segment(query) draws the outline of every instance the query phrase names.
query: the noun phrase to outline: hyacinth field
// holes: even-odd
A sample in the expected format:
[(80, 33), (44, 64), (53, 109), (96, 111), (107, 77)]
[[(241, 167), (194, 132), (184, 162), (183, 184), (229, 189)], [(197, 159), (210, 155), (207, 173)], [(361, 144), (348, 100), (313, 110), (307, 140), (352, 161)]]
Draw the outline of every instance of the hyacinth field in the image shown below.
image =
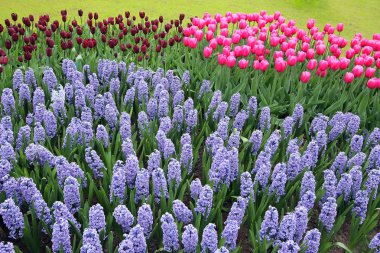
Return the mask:
[(48, 15), (19, 17), (15, 12), (0, 25), (0, 253), (16, 252), (109, 253), (182, 252), (186, 253), (269, 252), (289, 253), (346, 252), (380, 252), (380, 32), (367, 39), (359, 33), (352, 38), (344, 38), (344, 24), (327, 24), (318, 28), (312, 18), (304, 25), (275, 12), (205, 14), (201, 17), (189, 17), (179, 13), (176, 20), (167, 20), (163, 17), (148, 17), (146, 12), (118, 14), (114, 17), (105, 18), (94, 12), (69, 13), (64, 9), (57, 21)]

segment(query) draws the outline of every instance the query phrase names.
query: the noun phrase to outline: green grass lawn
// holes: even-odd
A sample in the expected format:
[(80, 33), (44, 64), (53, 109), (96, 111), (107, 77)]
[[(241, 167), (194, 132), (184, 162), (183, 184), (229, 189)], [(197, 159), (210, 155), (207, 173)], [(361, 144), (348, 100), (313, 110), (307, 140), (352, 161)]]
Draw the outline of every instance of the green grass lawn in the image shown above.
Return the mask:
[(379, 0), (253, 0), (242, 0), (238, 1), (234, 0), (215, 0), (211, 1), (199, 0), (171, 0), (151, 1), (139, 0), (141, 1), (119, 0), (106, 1), (92, 0), (68, 0), (64, 1), (50, 0), (0, 0), (0, 18), (1, 22), (13, 12), (17, 12), (20, 16), (32, 13), (36, 15), (49, 13), (52, 17), (58, 17), (61, 9), (67, 9), (69, 13), (76, 14), (78, 9), (83, 9), (85, 11), (97, 11), (103, 17), (113, 16), (126, 10), (136, 13), (140, 10), (144, 10), (149, 16), (154, 17), (162, 15), (168, 18), (176, 18), (179, 12), (185, 13), (188, 17), (197, 15), (201, 15), (206, 11), (212, 14), (217, 12), (224, 13), (227, 11), (238, 12), (256, 12), (262, 10), (267, 10), (270, 14), (280, 10), (287, 19), (295, 19), (302, 28), (309, 17), (317, 20), (317, 24), (322, 26), (326, 23), (330, 23), (334, 25), (339, 22), (343, 22), (345, 25), (344, 37), (349, 38), (359, 31), (369, 38), (374, 33), (380, 32), (380, 17), (379, 19), (380, 7)]

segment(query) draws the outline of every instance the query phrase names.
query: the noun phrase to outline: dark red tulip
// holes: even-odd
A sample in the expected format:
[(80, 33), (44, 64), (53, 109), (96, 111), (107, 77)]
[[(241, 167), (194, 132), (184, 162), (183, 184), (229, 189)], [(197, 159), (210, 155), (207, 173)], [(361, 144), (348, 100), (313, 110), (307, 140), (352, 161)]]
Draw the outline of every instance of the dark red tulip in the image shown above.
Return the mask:
[(25, 29), (24, 28), (20, 28), (18, 31), (20, 35), (24, 35), (25, 33)]
[(24, 53), (24, 58), (26, 61), (30, 61), (32, 57), (31, 53), (28, 51)]
[(101, 38), (102, 42), (104, 42), (105, 43), (107, 39), (105, 35), (103, 34)]
[(136, 20), (136, 16), (133, 16), (132, 19), (134, 22)]
[(90, 27), (92, 27), (92, 19), (88, 19), (90, 20), (87, 20), (87, 25)]
[(97, 12), (95, 12), (94, 15), (94, 19), (97, 20), (98, 20), (99, 16)]
[(74, 27), (78, 27), (76, 26), (78, 25), (76, 20), (73, 20), (72, 22), (72, 26)]
[(142, 45), (141, 48), (141, 52), (145, 54), (147, 50), (147, 49), (146, 45)]
[(179, 20), (175, 20), (174, 25), (176, 26), (174, 27), (179, 27), (180, 23)]
[(46, 29), (48, 30), (45, 30), (45, 36), (47, 37), (51, 37), (52, 35), (52, 31), (50, 29)]
[(81, 27), (79, 26), (76, 27), (76, 32), (78, 35), (82, 35), (83, 33), (83, 31)]
[(62, 17), (62, 21), (65, 22), (67, 21), (67, 16), (65, 15), (63, 16)]
[(12, 41), (17, 42), (19, 37), (17, 33), (13, 33), (15, 34), (12, 34)]
[(139, 13), (140, 18), (143, 19), (145, 16), (145, 12), (141, 11)]
[(23, 58), (21, 54), (19, 57), (18, 55), (18, 60), (19, 62), (23, 62)]
[(83, 15), (83, 10), (81, 9), (78, 10), (78, 14), (81, 18)]
[(137, 45), (140, 41), (140, 37), (135, 37), (134, 40)]
[(88, 17), (91, 21), (93, 17), (93, 16), (92, 12), (90, 12), (88, 13)]
[(126, 46), (129, 50), (130, 49), (132, 48), (132, 44), (131, 43), (127, 43)]
[(18, 17), (16, 13), (12, 13), (11, 16), (13, 21), (16, 22), (17, 21), (17, 17)]
[(173, 46), (175, 42), (174, 38), (170, 38), (169, 41), (169, 45), (172, 46)]
[(61, 16), (67, 16), (67, 10), (61, 10)]
[(125, 12), (125, 17), (128, 19), (130, 16), (130, 12), (128, 11)]
[(33, 15), (29, 15), (29, 20), (32, 22), (34, 22), (34, 16)]
[(126, 51), (126, 46), (123, 44), (121, 44), (120, 47), (121, 51), (124, 52)]
[(46, 55), (49, 57), (53, 56), (52, 55), (52, 48), (48, 48), (50, 47), (46, 48)]
[(123, 29), (123, 33), (125, 36), (128, 32), (128, 30), (125, 26)]
[(10, 25), (10, 20), (9, 19), (5, 19), (5, 23), (8, 28)]
[(136, 54), (139, 53), (139, 46), (137, 45), (136, 44), (133, 48), (133, 52)]
[(157, 26), (155, 25), (152, 26), (152, 31), (155, 32), (157, 31)]
[(0, 65), (7, 65), (8, 61), (8, 57), (6, 56), (1, 56), (0, 59)]
[(0, 66), (0, 73), (2, 73), (4, 69), (2, 68), (4, 67)]
[(83, 41), (81, 37), (77, 37), (76, 40), (77, 44), (80, 44), (78, 45), (82, 44), (82, 40)]
[(163, 16), (159, 16), (159, 22), (162, 23), (163, 23)]
[(4, 28), (2, 24), (0, 24), (0, 34), (3, 32)]
[(127, 20), (127, 26), (131, 26), (132, 22), (131, 20)]
[(67, 42), (68, 48), (71, 48), (69, 49), (73, 48), (73, 44), (72, 40), (68, 40)]
[(182, 21), (184, 20), (185, 14), (180, 14), (179, 16), (179, 20)]
[(29, 37), (25, 36), (23, 38), (25, 44), (29, 44), (30, 41)]
[(82, 43), (82, 47), (85, 48), (87, 48), (89, 43), (88, 39), (85, 39)]
[(140, 62), (144, 59), (143, 58), (140, 54), (138, 57), (138, 61)]
[(161, 46), (160, 45), (156, 45), (156, 51), (157, 53), (161, 51)]

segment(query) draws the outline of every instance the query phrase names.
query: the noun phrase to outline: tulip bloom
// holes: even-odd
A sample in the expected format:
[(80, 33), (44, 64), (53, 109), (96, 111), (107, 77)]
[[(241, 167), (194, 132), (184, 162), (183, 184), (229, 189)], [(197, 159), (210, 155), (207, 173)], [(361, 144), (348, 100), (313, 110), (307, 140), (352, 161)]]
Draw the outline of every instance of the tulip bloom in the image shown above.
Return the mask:
[(240, 59), (242, 60), (239, 60), (238, 64), (240, 69), (246, 69), (248, 67), (249, 61), (245, 59)]
[(205, 47), (203, 53), (204, 57), (206, 58), (210, 58), (213, 50), (212, 49), (211, 47)]
[(344, 77), (344, 81), (348, 84), (352, 82), (354, 79), (354, 74), (350, 72), (347, 72)]
[(225, 65), (227, 61), (227, 57), (226, 56), (222, 54), (218, 54), (218, 63), (221, 65)]
[(275, 61), (275, 67), (276, 71), (280, 73), (285, 71), (287, 64), (288, 63), (281, 58), (277, 58)]
[(226, 61), (226, 65), (230, 68), (234, 67), (236, 62), (236, 58), (234, 56), (230, 55), (231, 56), (228, 56)]
[(352, 70), (353, 73), (355, 77), (360, 77), (362, 75), (363, 71), (363, 67), (359, 65), (356, 65)]
[(342, 23), (338, 23), (337, 26), (337, 30), (339, 33), (343, 31), (344, 27), (344, 24)]
[(365, 76), (368, 78), (372, 78), (374, 75), (376, 71), (376, 69), (374, 68), (368, 67), (365, 72)]
[(307, 83), (310, 79), (311, 77), (311, 73), (307, 71), (304, 71), (301, 73), (300, 80), (302, 83)]
[(379, 87), (380, 82), (379, 81), (380, 79), (376, 78), (372, 78), (368, 80), (367, 83), (367, 87), (370, 89), (380, 88)]

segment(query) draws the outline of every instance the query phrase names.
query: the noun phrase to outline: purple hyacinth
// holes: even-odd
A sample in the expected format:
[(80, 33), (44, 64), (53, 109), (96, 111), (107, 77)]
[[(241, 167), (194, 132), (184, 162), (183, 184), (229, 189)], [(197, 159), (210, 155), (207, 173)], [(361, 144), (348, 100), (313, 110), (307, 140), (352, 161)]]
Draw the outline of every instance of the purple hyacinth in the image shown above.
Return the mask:
[(328, 197), (324, 203), (323, 203), (319, 217), (319, 221), (321, 222), (328, 232), (330, 232), (335, 222), (335, 220), (337, 213), (337, 208), (336, 199), (332, 197)]
[(89, 227), (93, 229), (94, 229), (100, 233), (100, 231), (105, 230), (106, 226), (105, 215), (103, 209), (103, 208), (100, 204), (96, 204), (91, 207), (89, 211)]
[(132, 140), (128, 138), (127, 137), (124, 141), (123, 139), (122, 146), (121, 144), (123, 154), (125, 158), (126, 158), (131, 155), (136, 155), (136, 153), (134, 149)]
[(71, 222), (75, 225), (77, 229), (80, 229), (81, 226), (70, 211), (69, 210), (66, 205), (59, 201), (57, 201), (53, 203), (53, 215), (55, 220), (63, 219)]
[(20, 69), (16, 69), (13, 75), (13, 88), (15, 91), (19, 89), (20, 85), (24, 82), (24, 77), (22, 71)]
[(369, 195), (367, 191), (363, 190), (360, 190), (356, 192), (354, 200), (354, 206), (352, 210), (355, 214), (355, 215), (361, 219), (360, 223), (361, 225), (364, 221), (366, 217), (368, 202), (369, 204)]
[(19, 95), (19, 101), (21, 105), (24, 102), (29, 102), (31, 101), (31, 97), (29, 87), (27, 84), (22, 83), (20, 86)]
[(304, 113), (304, 109), (302, 105), (297, 103), (293, 111), (292, 117), (294, 121), (294, 123), (298, 125), (298, 129), (299, 128), (302, 126)]
[(99, 235), (95, 229), (91, 228), (85, 228), (83, 234), (82, 240), (83, 240), (81, 251), (81, 253), (85, 250), (84, 252), (87, 253), (86, 249), (90, 246), (92, 250), (91, 251), (91, 252), (96, 253), (101, 253), (103, 252), (101, 242), (99, 238)]
[(193, 109), (194, 111), (194, 100), (193, 102), (192, 98), (188, 98), (184, 103), (183, 107), (184, 107), (185, 115), (187, 118), (189, 114)]
[(230, 119), (230, 118), (226, 116), (227, 117), (225, 117), (219, 121), (217, 129), (217, 134), (225, 141), (228, 137), (228, 127)]
[(96, 135), (96, 139), (106, 148), (108, 147), (109, 141), (109, 136), (107, 131), (104, 125), (99, 124), (97, 127)]
[(319, 114), (312, 120), (311, 125), (309, 131), (310, 133), (314, 133), (315, 134), (320, 131), (326, 131), (326, 130), (328, 123), (329, 118), (326, 116), (322, 114)]
[(37, 85), (36, 79), (35, 77), (34, 70), (32, 68), (28, 68), (26, 72), (25, 73), (25, 83), (34, 87), (38, 86)]
[(186, 131), (189, 133), (190, 132), (196, 127), (198, 119), (198, 113), (197, 109), (193, 109), (192, 111), (191, 109), (185, 119), (187, 127)]
[(189, 133), (186, 133), (182, 134), (180, 141), (182, 147), (183, 146), (187, 144), (191, 145), (191, 137)]
[(272, 182), (270, 187), (269, 188), (269, 193), (274, 193), (274, 191), (277, 197), (278, 195), (278, 199), (285, 194), (285, 188), (287, 180), (287, 176), (285, 172), (279, 172), (274, 178), (272, 173)]
[(118, 117), (119, 112), (118, 111), (116, 108), (109, 104), (107, 104), (105, 108), (105, 114), (104, 116), (107, 122), (111, 129), (115, 129), (116, 125), (117, 125)]
[(120, 135), (122, 140), (128, 139), (129, 138), (130, 139), (132, 135), (131, 122), (131, 117), (128, 113), (124, 112), (122, 112), (120, 118), (119, 129)]
[(248, 104), (247, 108), (248, 112), (253, 116), (251, 117), (255, 117), (257, 112), (258, 105), (257, 98), (253, 96), (251, 96), (248, 102)]
[(136, 91), (134, 87), (132, 87), (127, 90), (123, 100), (123, 104), (126, 105), (132, 105), (134, 102), (135, 97), (136, 93)]
[(119, 244), (118, 249), (118, 253), (134, 253), (134, 249), (132, 241), (127, 237)]
[(380, 145), (376, 145), (371, 149), (368, 160), (369, 160), (368, 167), (367, 165), (367, 170), (373, 169), (377, 167), (380, 168)]
[(200, 194), (203, 188), (201, 182), (199, 178), (197, 178), (193, 180), (190, 185), (190, 194), (192, 198), (193, 199), (195, 200)]
[(318, 161), (319, 148), (317, 142), (315, 141), (311, 141), (307, 146), (307, 148), (305, 152), (303, 153), (302, 157), (303, 167), (314, 168), (315, 168)]
[(249, 140), (250, 143), (252, 143), (252, 147), (251, 151), (253, 155), (256, 155), (259, 150), (261, 146), (263, 135), (263, 134), (260, 130), (257, 130), (253, 131)]
[(165, 98), (161, 98), (159, 99), (158, 110), (158, 117), (160, 118), (168, 116), (169, 109), (168, 100)]
[(183, 121), (183, 110), (182, 106), (176, 106), (174, 109), (172, 122), (173, 126), (177, 126), (177, 131), (180, 131), (182, 127)]
[(14, 249), (14, 245), (10, 242), (0, 242), (0, 252), (9, 253), (15, 253)]
[(264, 151), (268, 153), (272, 156), (276, 153), (277, 150), (281, 140), (281, 134), (280, 130), (277, 130), (273, 131), (265, 144), (264, 149)]
[(380, 143), (380, 128), (377, 128), (377, 127), (372, 130), (374, 131), (372, 131), (367, 139), (366, 145), (369, 146), (374, 146)]
[(375, 253), (379, 253), (380, 251), (380, 233), (377, 233), (371, 240), (369, 245), (369, 249), (375, 250)]
[(149, 123), (147, 114), (143, 111), (140, 111), (138, 115), (138, 127), (140, 134), (141, 137), (144, 132), (149, 130)]
[(136, 176), (139, 170), (140, 171), (138, 158), (134, 155), (129, 155), (126, 160), (125, 167), (126, 181), (129, 188), (131, 189), (135, 187), (135, 182)]
[(232, 128), (236, 128), (238, 131), (242, 131), (245, 123), (248, 118), (249, 115), (248, 114), (245, 110), (241, 110), (240, 113), (239, 111), (235, 117), (235, 120), (234, 120)]
[(228, 103), (224, 101), (220, 103), (217, 107), (213, 115), (213, 119), (216, 123), (217, 122), (223, 118), (224, 118), (228, 108)]
[(31, 135), (31, 130), (29, 126), (27, 125), (20, 127), (17, 137), (16, 142), (16, 150), (19, 150), (30, 141)]
[(210, 85), (210, 81), (208, 80), (204, 80), (203, 79), (202, 84), (198, 93), (198, 99), (201, 99), (203, 95), (207, 93), (211, 90)]
[(160, 118), (160, 121), (159, 130), (163, 131), (166, 134), (168, 134), (172, 127), (172, 125), (171, 118), (169, 116), (165, 116), (165, 117)]
[(202, 234), (201, 249), (202, 249), (201, 252), (204, 253), (209, 252), (213, 252), (217, 250), (218, 240), (218, 235), (217, 233), (215, 224), (211, 223), (209, 223), (204, 229)]
[(147, 105), (147, 113), (149, 117), (150, 120), (152, 120), (156, 117), (157, 113), (157, 108), (158, 106), (157, 99), (153, 98), (150, 98)]
[(137, 172), (135, 184), (136, 191), (135, 196), (135, 201), (138, 202), (144, 197), (147, 199), (149, 194), (149, 177), (150, 177), (149, 173), (150, 172), (145, 169), (142, 169)]
[(254, 184), (258, 183), (261, 188), (261, 189), (265, 189), (267, 186), (270, 175), (271, 169), (270, 159), (268, 154), (263, 153), (263, 155), (259, 157), (256, 161), (255, 167), (254, 169), (256, 173), (254, 181)]
[(15, 104), (15, 100), (13, 95), (13, 91), (11, 89), (7, 88), (4, 88), (1, 96), (1, 100), (3, 107), (4, 110), (7, 115), (10, 115), (11, 113), (16, 111)]
[(75, 214), (79, 209), (80, 207), (80, 199), (79, 184), (76, 178), (70, 176), (65, 179), (63, 194), (64, 192), (64, 202), (66, 206), (67, 206), (71, 213)]
[(296, 217), (294, 213), (290, 213), (288, 214), (287, 214), (283, 217), (281, 222), (279, 226), (279, 228), (277, 236), (277, 240), (284, 242), (284, 241), (289, 240), (293, 240), (296, 230), (297, 226), (297, 222)]
[(50, 110), (46, 110), (44, 114), (44, 124), (47, 136), (50, 138), (52, 138), (56, 135), (57, 131), (57, 121), (55, 115)]
[(282, 124), (283, 131), (284, 137), (284, 138), (288, 138), (292, 133), (293, 131), (294, 121), (293, 117), (288, 116), (288, 117), (285, 118)]
[(37, 122), (34, 128), (34, 142), (37, 143), (42, 143), (44, 142), (46, 137), (45, 134), (45, 130), (42, 126), (40, 122)]
[(177, 199), (173, 201), (173, 212), (176, 218), (179, 222), (183, 222), (185, 224), (190, 224), (193, 219), (193, 215), (191, 211), (182, 201)]
[(115, 163), (115, 164), (113, 168), (112, 181), (111, 180), (110, 191), (110, 199), (112, 199), (112, 196), (119, 198), (122, 202), (124, 200), (126, 184), (126, 179), (125, 166), (123, 162), (119, 160)]
[(218, 249), (213, 253), (229, 253), (230, 252), (226, 247), (222, 246), (222, 247)]
[(348, 120), (347, 125), (347, 127), (346, 132), (351, 136), (355, 135), (358, 131), (360, 127), (360, 117), (357, 115), (351, 115)]
[(149, 204), (145, 204), (145, 203), (141, 205), (138, 211), (137, 218), (137, 223), (143, 228), (145, 236), (149, 236), (152, 230), (153, 222), (153, 214)]
[(315, 178), (313, 172), (311, 171), (306, 171), (302, 179), (300, 192), (300, 196), (302, 196), (304, 194), (308, 191), (315, 192), (316, 184)]
[(363, 142), (364, 142), (363, 136), (359, 135), (355, 135), (351, 138), (350, 147), (350, 152), (351, 154), (355, 154), (359, 152), (361, 152), (363, 146)]
[(179, 105), (182, 105), (184, 101), (185, 96), (184, 95), (184, 91), (182, 90), (180, 90), (176, 92), (173, 98), (172, 105), (173, 109), (174, 108)]
[(97, 151), (93, 150), (89, 147), (90, 148), (86, 148), (85, 153), (85, 160), (88, 165), (92, 171), (93, 173), (93, 177), (96, 179), (100, 178), (98, 177), (103, 177), (103, 174), (102, 169), (106, 168), (105, 167), (104, 163), (96, 152)]
[(239, 197), (238, 196), (237, 201), (236, 200), (233, 204), (230, 211), (229, 212), (226, 220), (225, 223), (226, 224), (232, 221), (236, 221), (238, 226), (242, 223), (246, 208), (246, 199), (242, 198), (244, 197)]
[(325, 191), (325, 193), (322, 199), (322, 202), (325, 202), (329, 197), (336, 198), (336, 191), (337, 179), (333, 171), (329, 169), (328, 169), (324, 171), (324, 181), (322, 187)]
[(362, 166), (365, 161), (366, 157), (366, 154), (362, 152), (359, 152), (347, 161), (347, 166), (348, 168), (352, 166)]
[(89, 122), (91, 124), (93, 123), (92, 112), (92, 111), (89, 107), (85, 107), (83, 108), (82, 109), (81, 116), (81, 120), (84, 121)]
[(123, 230), (124, 233), (128, 233), (130, 230), (134, 222), (134, 217), (127, 207), (124, 205), (119, 205), (114, 209), (113, 216), (117, 224), (119, 224)]
[(152, 174), (153, 170), (161, 167), (161, 155), (160, 151), (156, 150), (154, 150), (149, 156), (147, 163), (147, 168), (150, 174)]
[(323, 154), (326, 150), (327, 146), (327, 138), (328, 138), (326, 133), (324, 132), (326, 131), (318, 131), (315, 137), (315, 140), (318, 146), (320, 152), (321, 150)]
[(260, 233), (260, 238), (263, 242), (264, 238), (268, 241), (272, 241), (272, 240), (276, 239), (277, 235), (278, 227), (278, 221), (279, 217), (277, 209), (275, 207), (269, 206), (269, 208), (265, 213), (264, 219), (261, 224)]
[(163, 237), (163, 240), (164, 250), (168, 252), (175, 252), (179, 250), (180, 244), (179, 246), (178, 231), (177, 226), (171, 214), (170, 213), (166, 213), (161, 216), (160, 222), (161, 220), (161, 225)]
[(346, 164), (348, 159), (345, 153), (343, 152), (339, 152), (330, 168), (330, 170), (334, 171), (338, 170), (340, 172), (338, 173), (343, 173), (346, 167)]
[(169, 163), (168, 165), (167, 176), (168, 185), (171, 185), (172, 181), (175, 188), (176, 189), (177, 189), (181, 181), (181, 165), (176, 159), (172, 158)]
[(97, 94), (95, 98), (93, 108), (94, 106), (94, 117), (95, 119), (99, 119), (105, 116), (104, 115), (105, 104), (103, 96), (101, 94)]
[(191, 224), (184, 226), (184, 231), (182, 234), (182, 243), (184, 248), (184, 252), (187, 253), (195, 253), (198, 245), (198, 232), (196, 228)]
[(160, 202), (160, 198), (163, 197), (168, 198), (168, 189), (167, 184), (163, 170), (160, 168), (155, 168), (152, 173), (153, 187), (156, 204)]
[(307, 208), (302, 206), (297, 206), (294, 213), (296, 220), (296, 227), (294, 237), (294, 241), (299, 242), (300, 242), (303, 236), (306, 231), (308, 223), (308, 210)]
[(145, 81), (141, 80), (138, 84), (137, 87), (137, 91), (139, 105), (140, 104), (149, 102), (148, 101), (149, 96), (148, 92), (149, 92), (147, 83)]
[(371, 169), (368, 174), (368, 178), (366, 182), (365, 183), (365, 188), (369, 195), (372, 194), (373, 191), (374, 193), (373, 199), (375, 199), (377, 196), (378, 187), (380, 182), (380, 170), (378, 169)]
[(231, 117), (235, 117), (239, 110), (240, 100), (240, 93), (236, 93), (231, 96), (230, 103), (229, 116)]
[(229, 149), (233, 148), (237, 148), (238, 149), (240, 145), (240, 131), (233, 131), (230, 136), (228, 140), (228, 147)]
[(357, 192), (360, 190), (362, 183), (363, 174), (360, 166), (355, 166), (350, 170), (349, 174), (350, 173), (352, 180), (352, 196), (355, 197)]
[(193, 162), (193, 152), (191, 143), (187, 144), (184, 144), (182, 147), (180, 161), (183, 167), (188, 170), (188, 174), (191, 174), (192, 170)]
[(305, 251), (303, 252), (308, 253), (318, 253), (320, 243), (321, 235), (320, 231), (316, 228), (308, 231), (307, 231), (302, 244), (304, 245)]
[(336, 188), (337, 194), (337, 196), (343, 195), (346, 202), (348, 201), (351, 195), (351, 190), (353, 182), (352, 179), (351, 175), (347, 173), (343, 173), (345, 174), (342, 174), (340, 179), (338, 183)]
[(253, 197), (254, 192), (253, 191), (253, 183), (251, 178), (251, 174), (248, 172), (244, 172), (241, 174), (240, 181), (240, 195), (244, 198), (248, 199), (249, 201), (249, 198)]
[(236, 247), (236, 243), (238, 236), (238, 232), (240, 227), (238, 223), (236, 221), (232, 220), (226, 224), (224, 228), (221, 236), (225, 241), (225, 246), (230, 250), (234, 250)]
[(279, 247), (278, 253), (298, 253), (300, 250), (300, 248), (297, 243), (292, 240), (288, 240), (286, 241), (285, 241), (280, 244), (280, 249)]
[(263, 131), (267, 130), (271, 128), (271, 122), (270, 124), (271, 117), (270, 113), (270, 109), (267, 105), (267, 107), (263, 107), (260, 114), (259, 124), (258, 128)]
[(69, 225), (67, 220), (60, 218), (59, 219), (58, 218), (53, 226), (52, 239), (52, 248), (53, 252), (61, 252), (61, 248), (62, 249), (64, 253), (68, 253), (72, 252), (72, 246), (71, 248), (70, 238)]
[(0, 204), (0, 215), (5, 225), (9, 231), (9, 237), (14, 239), (21, 238), (23, 235), (24, 223), (23, 215), (20, 210), (20, 209), (11, 198), (10, 199), (6, 199), (3, 203)]
[(213, 191), (209, 185), (205, 185), (199, 195), (198, 199), (196, 203), (195, 211), (202, 214), (202, 216), (208, 217), (208, 215), (210, 212), (212, 207), (213, 195)]
[(190, 84), (190, 72), (187, 70), (183, 72), (182, 76), (182, 80), (183, 84), (187, 85), (186, 86)]
[(175, 155), (175, 151), (176, 152), (174, 144), (171, 139), (166, 138), (164, 142), (163, 155), (165, 160), (168, 160), (171, 156)]

